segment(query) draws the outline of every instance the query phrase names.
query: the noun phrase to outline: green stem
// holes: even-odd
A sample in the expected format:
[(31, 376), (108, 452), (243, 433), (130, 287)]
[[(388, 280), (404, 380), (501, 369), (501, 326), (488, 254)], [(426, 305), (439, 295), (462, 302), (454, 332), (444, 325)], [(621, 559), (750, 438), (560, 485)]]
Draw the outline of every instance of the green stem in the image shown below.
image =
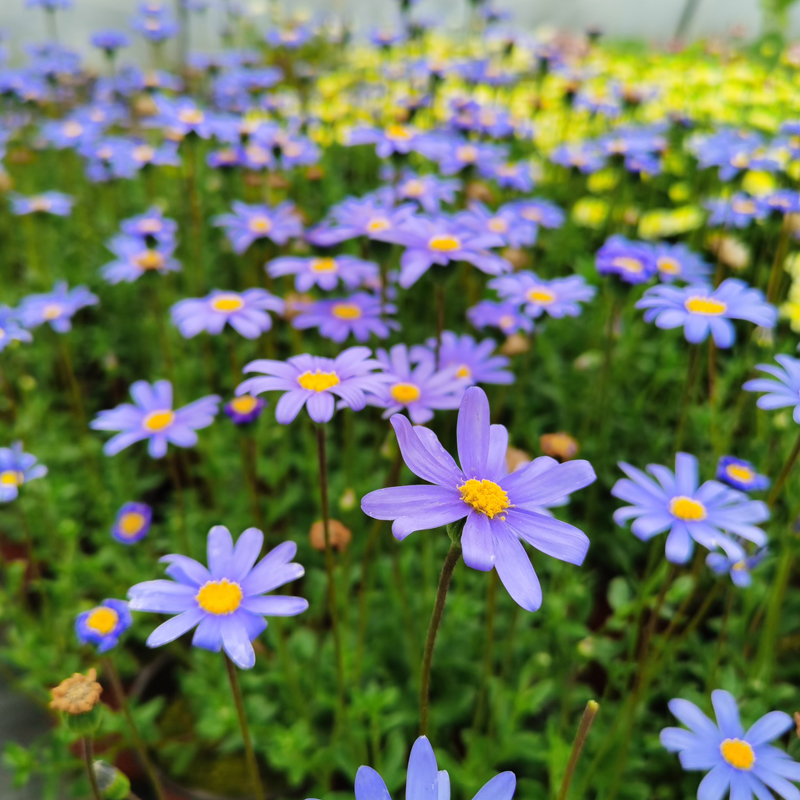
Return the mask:
[(83, 740), (83, 748), (84, 760), (89, 781), (93, 797), (97, 800), (104, 800), (98, 785), (93, 765), (93, 745), (91, 736), (85, 736)]
[(699, 345), (691, 344), (688, 361), (687, 376), (681, 403), (675, 443), (675, 450), (680, 451), (683, 444), (688, 413), (689, 408), (692, 402), (696, 383), (699, 372)]
[(498, 576), (496, 570), (492, 570), (488, 582), (486, 603), (487, 607), (484, 659), (482, 675), (473, 723), (473, 733), (478, 733), (483, 725), (485, 713), (489, 679), (492, 673), (493, 653), (495, 638), (496, 597), (497, 593)]
[(106, 672), (109, 677), (115, 694), (131, 733), (136, 751), (152, 785), (158, 800), (165, 800), (164, 792), (154, 767), (147, 753), (146, 746), (131, 713), (124, 688), (115, 664), (110, 656), (106, 656), (103, 660)]
[(78, 422), (81, 427), (81, 437), (86, 428), (86, 418), (81, 391), (74, 370), (68, 346), (64, 335), (58, 335), (59, 346), (65, 371), (68, 379), (73, 400), (74, 409)]
[(317, 427), (317, 444), (319, 464), (321, 511), (322, 517), (325, 546), (325, 562), (327, 577), (328, 604), (333, 638), (338, 695), (340, 710), (344, 710), (346, 698), (344, 669), (338, 617), (335, 576), (335, 567), (330, 537), (330, 529), (326, 443), (326, 426), (320, 423)]
[(435, 602), (425, 644), (421, 671), (420, 692), (420, 735), (428, 735), (429, 706), (430, 674), (435, 643), (441, 622), (447, 595), (453, 572), (462, 552), (461, 544), (453, 541), (446, 557), (441, 573)]
[(239, 722), (244, 744), (246, 760), (252, 787), (256, 800), (265, 800), (265, 795), (251, 739), (244, 708), (241, 689), (238, 678), (237, 668), (227, 654), (223, 654)]
[(590, 700), (587, 704), (581, 719), (577, 733), (572, 746), (566, 770), (562, 781), (557, 800), (566, 800), (571, 782), (584, 745), (588, 734), (599, 708), (599, 704), (595, 700)]
[(179, 515), (179, 535), (181, 551), (187, 555), (191, 555), (186, 518), (186, 511), (185, 500), (182, 482), (180, 476), (180, 469), (173, 451), (169, 450), (167, 454), (167, 458), (178, 505)]
[(788, 458), (784, 464), (782, 469), (772, 488), (767, 500), (767, 504), (770, 508), (773, 507), (782, 489), (785, 484), (794, 465), (800, 453), (800, 432), (798, 436)]
[(767, 302), (774, 303), (776, 299), (781, 283), (781, 279), (783, 274), (783, 265), (788, 247), (789, 235), (791, 231), (790, 215), (785, 213), (779, 239), (774, 258), (767, 288), (766, 297)]

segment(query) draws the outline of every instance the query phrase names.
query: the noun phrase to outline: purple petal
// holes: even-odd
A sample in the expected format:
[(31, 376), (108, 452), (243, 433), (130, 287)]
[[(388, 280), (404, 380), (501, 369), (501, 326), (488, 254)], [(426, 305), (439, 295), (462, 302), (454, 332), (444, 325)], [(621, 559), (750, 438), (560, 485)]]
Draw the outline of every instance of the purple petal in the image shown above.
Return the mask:
[(490, 427), (490, 412), (488, 400), (484, 391), (478, 387), (470, 387), (464, 394), (459, 411), (457, 425), (457, 447), (462, 470), (467, 478), (482, 478), (485, 472), (489, 449)]
[(247, 630), (242, 621), (234, 615), (223, 620), (221, 625), (222, 639), (224, 650), (235, 664), (243, 669), (251, 669), (255, 663), (255, 653), (249, 638)]
[(255, 614), (270, 616), (294, 616), (303, 612), (308, 608), (308, 601), (304, 598), (288, 596), (270, 596), (247, 597), (242, 606), (245, 610)]
[(719, 764), (712, 769), (702, 780), (698, 788), (697, 796), (698, 800), (721, 800), (727, 791), (730, 784), (731, 771), (725, 764)]
[(462, 534), (462, 543), (464, 561), (467, 566), (482, 571), (488, 571), (492, 569), (495, 559), (492, 528), (491, 522), (487, 516), (481, 513), (472, 511), (467, 518)]
[(200, 608), (194, 607), (163, 623), (152, 632), (147, 640), (147, 646), (153, 648), (166, 644), (178, 638), (199, 623), (206, 614)]
[(475, 796), (473, 800), (512, 800), (516, 786), (516, 778), (513, 772), (507, 771), (497, 775), (484, 785)]
[(211, 615), (207, 615), (199, 624), (196, 629), (192, 641), (193, 646), (214, 652), (220, 652), (222, 645), (221, 623), (222, 617)]
[(413, 745), (408, 764), (406, 792), (406, 800), (438, 800), (438, 791), (437, 787), (438, 769), (433, 749), (427, 737), (421, 735)]
[(548, 516), (523, 509), (510, 509), (507, 515), (507, 524), (517, 533), (536, 549), (552, 557), (578, 566), (582, 564), (590, 544), (587, 536), (576, 527)]
[(217, 580), (228, 576), (227, 572), (233, 553), (233, 541), (229, 530), (224, 526), (219, 525), (211, 528), (207, 541), (207, 561), (212, 577)]
[(255, 563), (261, 551), (264, 537), (262, 532), (255, 528), (248, 528), (241, 535), (237, 541), (228, 569), (228, 579), (240, 583), (245, 579)]
[(714, 690), (711, 695), (712, 703), (715, 713), (719, 730), (723, 737), (728, 738), (742, 738), (744, 735), (744, 730), (741, 724), (738, 707), (735, 699), (730, 693), (724, 690)]
[(542, 593), (538, 579), (528, 556), (519, 540), (509, 531), (500, 535), (496, 535), (494, 544), (495, 558), (495, 567), (499, 577), (512, 599), (523, 608), (529, 611), (535, 611), (540, 608), (542, 601)]
[(754, 746), (770, 742), (777, 738), (791, 728), (793, 724), (792, 718), (786, 713), (778, 711), (773, 711), (768, 713), (751, 726), (745, 735), (745, 740), (750, 744)]
[(358, 769), (355, 781), (355, 796), (356, 800), (391, 800), (391, 797), (383, 780), (379, 774), (373, 769), (367, 766), (362, 766)]

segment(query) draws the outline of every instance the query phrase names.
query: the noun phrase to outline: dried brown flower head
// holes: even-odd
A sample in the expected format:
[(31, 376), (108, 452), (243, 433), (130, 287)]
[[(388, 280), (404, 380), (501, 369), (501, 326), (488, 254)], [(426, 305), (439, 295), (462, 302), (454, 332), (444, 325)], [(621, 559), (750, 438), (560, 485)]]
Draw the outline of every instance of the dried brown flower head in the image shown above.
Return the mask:
[(97, 676), (96, 670), (92, 667), (86, 675), (77, 672), (51, 690), (52, 699), (50, 706), (55, 709), (74, 715), (89, 713), (99, 701), (102, 687), (96, 680)]
[[(329, 519), (329, 532), (331, 548), (342, 552), (346, 549), (352, 538), (351, 531), (347, 528), (339, 521), (334, 519)], [(323, 525), (322, 521), (318, 521), (312, 524), (309, 534), (310, 543), (313, 548), (319, 551), (325, 551), (325, 541)]]
[(527, 337), (518, 333), (514, 333), (507, 338), (500, 349), (500, 353), (507, 356), (512, 356), (524, 353), (530, 351), (530, 343)]
[(579, 452), (579, 444), (573, 437), (563, 431), (557, 433), (545, 434), (540, 437), (540, 446), (542, 451), (545, 455), (565, 461), (574, 457)]
[(520, 449), (511, 446), (507, 448), (506, 459), (506, 463), (509, 472), (513, 472), (521, 466), (531, 462), (531, 458), (529, 454)]

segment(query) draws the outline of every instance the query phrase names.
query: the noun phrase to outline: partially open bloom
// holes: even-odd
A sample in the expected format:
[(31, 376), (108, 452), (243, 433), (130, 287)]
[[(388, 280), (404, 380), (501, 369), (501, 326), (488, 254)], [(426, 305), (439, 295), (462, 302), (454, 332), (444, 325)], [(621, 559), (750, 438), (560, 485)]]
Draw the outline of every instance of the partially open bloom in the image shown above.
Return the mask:
[(800, 424), (800, 360), (787, 355), (779, 354), (774, 357), (781, 367), (765, 364), (756, 365), (758, 369), (769, 374), (776, 379), (758, 378), (747, 381), (743, 386), (744, 391), (765, 392), (757, 401), (758, 407), (767, 410), (772, 410), (794, 406), (793, 417), (794, 421)]
[(196, 430), (212, 425), (221, 398), (216, 395), (209, 395), (177, 410), (172, 410), (172, 386), (169, 381), (161, 380), (151, 385), (145, 381), (136, 381), (129, 390), (135, 404), (123, 403), (113, 409), (101, 411), (89, 425), (93, 430), (121, 431), (104, 444), (103, 452), (110, 457), (136, 442), (148, 439), (148, 453), (155, 458), (161, 458), (166, 454), (168, 442), (180, 447), (193, 447), (197, 442)]
[(705, 205), (711, 212), (707, 224), (711, 226), (718, 226), (742, 228), (747, 228), (755, 219), (764, 219), (769, 215), (770, 209), (766, 202), (743, 193), (738, 193), (729, 199), (724, 198), (708, 200)]
[(144, 237), (122, 234), (114, 237), (106, 246), (117, 257), (101, 268), (101, 276), (112, 285), (122, 282), (134, 282), (144, 274), (155, 272), (162, 274), (180, 271), (181, 265), (173, 256), (176, 246), (175, 239), (167, 238), (156, 241), (154, 247), (149, 245)]
[(171, 308), (172, 320), (184, 337), (190, 338), (203, 331), (216, 335), (221, 333), (227, 323), (244, 337), (250, 339), (255, 339), (272, 328), (272, 320), (267, 311), (283, 313), (284, 305), (282, 300), (263, 289), (253, 288), (240, 293), (231, 291), (214, 290), (204, 298), (192, 298), (181, 300)]
[(497, 291), (501, 298), (511, 303), (523, 306), (525, 313), (536, 319), (544, 313), (556, 318), (561, 318), (565, 316), (578, 316), (582, 310), (580, 303), (592, 300), (596, 293), (596, 288), (588, 284), (582, 276), (577, 275), (549, 280), (540, 279), (534, 272), (525, 271), (507, 276), (502, 276), (491, 281), (489, 286)]
[(133, 544), (144, 538), (149, 531), (152, 520), (152, 510), (150, 506), (144, 503), (136, 502), (129, 502), (121, 506), (117, 513), (111, 532), (114, 539), (124, 544)]
[(69, 216), (75, 199), (63, 193), (55, 191), (49, 191), (38, 195), (26, 196), (15, 194), (10, 195), (12, 213), (16, 215), (25, 215), (35, 213), (46, 213), (58, 216)]
[(737, 279), (732, 278), (724, 281), (715, 289), (710, 286), (695, 285), (681, 288), (665, 285), (651, 287), (635, 305), (645, 310), (644, 318), (646, 322), (654, 322), (658, 328), (667, 329), (683, 326), (685, 338), (694, 345), (704, 341), (710, 333), (719, 348), (730, 348), (735, 341), (735, 329), (731, 319), (744, 319), (762, 327), (771, 328), (777, 323), (778, 311), (773, 305), (767, 303), (762, 292)]
[(703, 283), (707, 281), (712, 270), (711, 266), (700, 256), (683, 244), (671, 244), (660, 243), (654, 246), (654, 255), (659, 277), (662, 282), (671, 283), (676, 280), (688, 283)]
[(217, 216), (213, 221), (214, 225), (223, 227), (236, 253), (241, 255), (257, 239), (268, 238), (280, 245), (285, 244), (290, 238), (302, 235), (302, 224), (293, 203), (286, 201), (274, 207), (263, 205), (249, 205), (240, 201), (234, 201), (232, 205), (234, 212)]
[(366, 127), (357, 128), (350, 132), (346, 143), (349, 147), (364, 144), (376, 144), (376, 154), (381, 158), (387, 158), (395, 153), (402, 154), (407, 154), (414, 150), (427, 135), (411, 127), (394, 123), (382, 130), (376, 128)]
[(698, 463), (695, 457), (686, 453), (677, 453), (675, 473), (661, 465), (650, 464), (647, 469), (657, 480), (626, 463), (618, 465), (628, 477), (618, 480), (612, 490), (612, 495), (632, 504), (614, 511), (614, 521), (619, 525), (630, 519), (634, 520), (630, 530), (640, 539), (645, 541), (662, 532), (669, 531), (666, 544), (666, 557), (670, 562), (682, 564), (690, 559), (696, 542), (710, 550), (721, 548), (730, 558), (741, 559), (746, 555), (741, 545), (727, 534), (734, 534), (761, 546), (766, 545), (766, 535), (756, 525), (769, 519), (770, 513), (765, 503), (750, 500), (747, 496), (716, 481), (707, 481), (698, 487)]
[(251, 642), (268, 627), (264, 616), (295, 616), (308, 608), (308, 602), (303, 598), (287, 596), (265, 596), (271, 591), (302, 576), (305, 572), (302, 566), (292, 561), (297, 549), (295, 542), (286, 542), (276, 547), (256, 564), (263, 542), (263, 532), (252, 527), (244, 531), (234, 546), (230, 531), (225, 526), (214, 526), (208, 534), (207, 547), (208, 568), (188, 556), (173, 554), (159, 560), (169, 564), (165, 572), (174, 581), (156, 580), (137, 584), (128, 590), (131, 610), (176, 615), (153, 631), (147, 641), (149, 647), (163, 646), (196, 627), (192, 645), (216, 652), (223, 649), (240, 668), (249, 669), (255, 665), (255, 654)]
[(137, 236), (142, 238), (151, 237), (157, 241), (172, 240), (176, 235), (178, 228), (176, 221), (165, 217), (162, 210), (158, 206), (153, 206), (144, 213), (124, 220), (121, 224), (121, 231), (128, 236)]
[(590, 543), (585, 534), (573, 526), (533, 510), (548, 505), (593, 482), (596, 475), (588, 461), (576, 461), (560, 464), (544, 456), (508, 475), (505, 461), (508, 444), (508, 432), (502, 425), (490, 425), (489, 403), (480, 387), (470, 387), (465, 393), (458, 415), (457, 438), (461, 469), (444, 449), (433, 432), (423, 427), (413, 427), (404, 416), (396, 414), (391, 419), (404, 460), (411, 472), (435, 485), (390, 487), (369, 493), (362, 499), (362, 509), (373, 518), (393, 520), (392, 532), (401, 541), (412, 532), (446, 525), (467, 518), (460, 538), (466, 565), (484, 572), (496, 568), (500, 579), (513, 599), (526, 610), (535, 611), (541, 606), (542, 594), (537, 576), (520, 540), (524, 540), (545, 554), (578, 565), (582, 563)]
[(767, 553), (767, 548), (763, 547), (748, 557), (736, 560), (718, 552), (709, 553), (706, 558), (706, 564), (718, 575), (729, 574), (733, 583), (740, 588), (745, 588), (751, 585), (752, 581), (751, 571), (763, 560)]
[(15, 442), (10, 448), (4, 447), (0, 448), (0, 502), (9, 502), (17, 498), (20, 485), (35, 479), (43, 477), (47, 474), (47, 467), (37, 463), (36, 457), (23, 451), (21, 442)]
[(716, 476), (718, 480), (744, 492), (765, 490), (770, 484), (770, 479), (758, 473), (751, 462), (731, 456), (721, 456), (718, 462)]
[(432, 174), (420, 176), (410, 173), (404, 175), (397, 186), (397, 194), (399, 198), (418, 202), (424, 211), (430, 214), (438, 214), (442, 203), (454, 203), (458, 192), (463, 184), (458, 179), (444, 179)]
[(513, 202), (511, 206), (518, 214), (522, 220), (543, 227), (552, 229), (561, 227), (565, 220), (565, 213), (560, 207), (546, 200), (532, 198)]
[(307, 292), (315, 285), (326, 292), (336, 288), (340, 280), (350, 289), (357, 289), (368, 281), (375, 280), (380, 273), (377, 264), (347, 255), (305, 258), (288, 256), (275, 259), (266, 266), (271, 277), (280, 277), (286, 275), (295, 275), (295, 289), (300, 292)]
[(282, 424), (288, 424), (294, 420), (302, 408), (306, 405), (310, 417), (317, 423), (326, 423), (332, 418), (335, 408), (334, 396), (338, 397), (350, 408), (358, 412), (366, 406), (366, 391), (377, 392), (385, 377), (375, 371), (381, 368), (380, 362), (372, 358), (368, 347), (352, 347), (344, 350), (335, 360), (306, 354), (290, 358), (286, 362), (262, 359), (251, 362), (244, 367), (244, 372), (262, 372), (266, 377), (254, 377), (246, 380), (236, 388), (236, 396), (247, 394), (254, 396), (267, 391), (280, 391), (284, 393), (275, 406), (276, 420)]
[[(406, 800), (450, 800), (450, 778), (446, 770), (439, 770), (433, 749), (427, 737), (421, 735), (413, 745), (408, 764), (406, 791)], [(379, 773), (370, 767), (361, 765), (357, 773), (355, 781), (355, 800), (392, 800), (388, 790)], [(509, 771), (498, 774), (483, 786), (475, 796), (474, 800), (509, 800), (513, 798), (516, 786), (516, 776)]]
[(367, 342), (372, 334), (382, 339), (388, 337), (391, 329), (399, 329), (399, 324), (385, 316), (396, 313), (396, 306), (388, 304), (381, 306), (380, 298), (365, 292), (359, 292), (348, 297), (322, 300), (295, 305), (298, 313), (292, 321), (293, 326), (299, 329), (318, 328), (320, 335), (339, 343), (344, 342), (351, 334), (360, 342)]
[(65, 333), (72, 329), (71, 319), (78, 310), (87, 306), (94, 305), (99, 302), (98, 298), (83, 286), (78, 286), (70, 290), (66, 281), (60, 281), (55, 284), (52, 293), (30, 295), (23, 299), (18, 309), (19, 319), (26, 328), (34, 328), (46, 322), (58, 333)]
[(520, 216), (518, 208), (512, 203), (508, 203), (493, 211), (480, 202), (472, 201), (467, 210), (456, 214), (456, 220), (463, 226), (478, 233), (490, 233), (502, 238), (505, 245), (516, 248), (532, 246), (536, 241), (538, 229), (537, 224)]
[(18, 318), (18, 312), (4, 305), (0, 305), (0, 353), (13, 341), (31, 342), (33, 337), (30, 332), (21, 327)]
[(75, 673), (69, 678), (64, 680), (56, 687), (51, 690), (52, 699), (49, 707), (73, 715), (89, 713), (99, 702), (103, 687), (96, 681), (97, 675), (95, 668), (90, 668), (86, 675)]
[(255, 421), (261, 414), (267, 403), (263, 398), (254, 397), (248, 394), (245, 394), (235, 398), (224, 405), (223, 409), (225, 413), (232, 421), (235, 425), (244, 425)]
[(752, 800), (753, 794), (760, 800), (767, 800), (771, 789), (786, 800), (795, 800), (798, 791), (789, 781), (800, 781), (800, 765), (784, 752), (769, 744), (793, 726), (792, 718), (784, 712), (772, 711), (762, 717), (745, 732), (740, 720), (738, 706), (733, 696), (725, 690), (715, 690), (711, 696), (717, 723), (712, 722), (695, 704), (683, 699), (672, 699), (668, 709), (689, 729), (666, 727), (660, 735), (662, 745), (671, 752), (678, 752), (681, 764), (685, 770), (709, 771), (698, 787), (698, 800), (718, 800), (730, 792), (731, 800)]
[(467, 311), (467, 317), (471, 324), (479, 329), (486, 327), (496, 327), (507, 335), (512, 335), (521, 330), (527, 333), (533, 332), (534, 324), (530, 318), (520, 312), (516, 304), (509, 302), (500, 303), (487, 300), (483, 300)]
[(96, 644), (99, 653), (104, 653), (116, 646), (120, 637), (132, 624), (132, 618), (128, 608), (128, 604), (125, 600), (106, 599), (98, 606), (90, 610), (83, 612), (76, 617), (75, 624), (76, 635), (82, 644)]
[[(416, 359), (410, 359), (408, 349), (405, 344), (397, 344), (388, 353), (382, 349), (377, 350), (376, 354), (385, 371), (385, 382), (369, 392), (368, 404), (386, 409), (384, 419), (405, 409), (414, 423), (419, 424), (429, 421), (433, 416), (434, 410), (459, 408), (465, 387), (469, 384), (466, 380), (458, 378), (454, 367), (437, 371), (433, 354), (425, 350), (422, 356), (418, 353)], [(419, 360), (418, 364), (412, 368), (412, 360)]]
[(624, 236), (615, 235), (609, 238), (596, 253), (596, 268), (599, 274), (616, 274), (625, 282), (633, 284), (644, 283), (650, 280), (657, 272), (657, 265), (652, 247), (646, 243), (628, 241)]
[[(455, 377), (469, 385), (482, 383), (491, 384), (509, 384), (514, 382), (514, 374), (506, 369), (509, 365), (509, 359), (500, 355), (492, 355), (498, 344), (492, 339), (485, 339), (478, 343), (472, 336), (465, 334), (460, 336), (450, 331), (442, 331), (438, 365), (440, 370), (455, 369)], [(424, 346), (416, 346), (411, 349), (411, 357), (413, 361), (419, 361), (427, 357), (435, 357), (437, 339), (429, 339)]]

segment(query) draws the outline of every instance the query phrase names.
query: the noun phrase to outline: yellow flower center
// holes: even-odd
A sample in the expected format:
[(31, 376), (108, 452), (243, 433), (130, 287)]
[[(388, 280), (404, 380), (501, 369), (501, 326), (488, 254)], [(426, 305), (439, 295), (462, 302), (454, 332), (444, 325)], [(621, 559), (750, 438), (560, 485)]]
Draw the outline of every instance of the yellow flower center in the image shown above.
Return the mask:
[(22, 472), (14, 470), (7, 470), (0, 473), (0, 485), (11, 486), (20, 486), (24, 481), (24, 475)]
[(391, 228), (391, 224), (388, 219), (379, 217), (372, 220), (368, 223), (367, 228), (368, 232), (377, 232), (386, 230)]
[(132, 537), (139, 533), (144, 526), (146, 521), (145, 516), (138, 512), (126, 512), (120, 519), (118, 526), (119, 530), (124, 537)]
[(231, 401), (231, 405), (236, 412), (242, 414), (247, 414), (253, 411), (257, 405), (257, 399), (249, 395), (244, 395)]
[(526, 207), (521, 212), (521, 216), (525, 219), (529, 221), (537, 222), (541, 222), (542, 216), (541, 210), (535, 207)]
[(732, 208), (735, 213), (746, 214), (753, 214), (756, 210), (756, 206), (754, 202), (750, 200), (737, 200), (732, 203)]
[(109, 147), (102, 147), (97, 150), (96, 156), (103, 160), (109, 160), (113, 154), (113, 150)]
[(413, 179), (406, 182), (403, 186), (403, 192), (410, 197), (417, 197), (423, 194), (425, 189), (424, 183), (418, 179)]
[(196, 596), (197, 601), (201, 608), (211, 614), (222, 616), (231, 614), (237, 610), (241, 604), (243, 597), (243, 593), (240, 585), (225, 578), (218, 581), (210, 581), (203, 585)]
[(705, 506), (701, 503), (689, 497), (683, 496), (676, 496), (670, 502), (669, 509), (673, 516), (679, 519), (687, 521), (699, 521), (705, 519), (707, 515)]
[(303, 149), (296, 143), (291, 142), (284, 145), (283, 150), (283, 154), (290, 157), (296, 157), (300, 155)]
[(412, 133), (407, 127), (400, 125), (391, 125), (386, 128), (385, 133), (386, 137), (392, 140), (407, 140), (412, 137)]
[(146, 271), (151, 270), (157, 270), (163, 268), (165, 264), (164, 256), (159, 252), (152, 249), (148, 249), (135, 257), (134, 260), (137, 266)]
[(411, 383), (398, 383), (391, 387), (391, 393), (393, 398), (398, 402), (402, 404), (408, 404), (419, 399), (421, 395), (419, 387)]
[(272, 228), (272, 223), (270, 219), (264, 216), (255, 216), (249, 222), (249, 227), (252, 232), (259, 233), (268, 233)]
[(688, 311), (697, 314), (712, 316), (718, 316), (725, 313), (727, 309), (727, 305), (723, 302), (712, 298), (700, 296), (696, 296), (690, 298), (685, 301), (685, 306)]
[(217, 152), (216, 156), (219, 162), (224, 163), (234, 163), (237, 159), (237, 154), (234, 150), (227, 148)]
[(476, 147), (472, 145), (464, 145), (457, 148), (456, 152), (456, 156), (458, 160), (469, 163), (473, 163), (477, 161), (478, 157), (478, 151)]
[(250, 161), (264, 164), (268, 162), (270, 157), (268, 151), (257, 145), (250, 145), (245, 150), (245, 154)]
[(307, 371), (299, 376), (297, 380), (300, 386), (305, 389), (319, 393), (330, 389), (341, 383), (338, 375), (334, 372), (323, 372), (319, 369), (314, 372)]
[(726, 467), (726, 474), (733, 479), (744, 483), (748, 483), (752, 481), (755, 474), (753, 470), (747, 466), (735, 464), (731, 464)]
[(627, 272), (636, 273), (641, 273), (643, 270), (643, 265), (641, 261), (634, 258), (622, 256), (613, 259), (612, 266)]
[(499, 320), (499, 326), (501, 330), (505, 330), (509, 329), (513, 327), (515, 323), (515, 318), (511, 315), (503, 315)]
[(459, 239), (452, 235), (439, 235), (433, 237), (429, 242), (429, 248), (432, 250), (442, 252), (449, 252), (461, 249), (461, 243)]
[(725, 761), (735, 768), (741, 770), (751, 770), (756, 760), (755, 754), (751, 745), (745, 741), (736, 738), (732, 739), (725, 739), (720, 746), (720, 751)]
[(672, 275), (677, 275), (681, 273), (681, 267), (678, 261), (670, 257), (660, 257), (657, 261), (657, 267), (660, 272)]
[(68, 121), (63, 127), (63, 133), (68, 137), (72, 138), (76, 138), (80, 136), (83, 132), (83, 126), (79, 123), (75, 121)]
[(49, 211), (51, 207), (51, 203), (49, 199), (44, 197), (35, 197), (30, 199), (30, 206), (33, 211), (40, 212), (44, 212)]
[(234, 312), (239, 310), (244, 307), (245, 303), (243, 299), (239, 295), (231, 293), (219, 295), (212, 300), (211, 304), (213, 309), (220, 312)]
[(143, 424), (144, 428), (149, 431), (154, 432), (162, 431), (171, 425), (174, 420), (175, 416), (174, 412), (170, 410), (158, 410), (149, 413), (144, 419)]
[(158, 31), (160, 28), (160, 20), (153, 18), (149, 18), (145, 20), (144, 26), (147, 30), (152, 31)]
[(362, 315), (362, 309), (357, 304), (347, 303), (337, 303), (332, 308), (332, 313), (334, 317), (343, 320), (354, 320), (359, 319)]
[(160, 232), (163, 227), (162, 220), (155, 218), (144, 219), (140, 224), (140, 230), (146, 234), (154, 234)]
[(132, 153), (134, 160), (141, 163), (148, 162), (152, 160), (155, 155), (155, 151), (154, 148), (148, 145), (140, 145), (135, 148)]
[(750, 161), (749, 156), (745, 153), (738, 153), (731, 158), (731, 164), (735, 167), (742, 169), (747, 167)]
[(499, 233), (503, 233), (507, 232), (509, 227), (508, 223), (505, 219), (498, 217), (494, 217), (488, 221), (487, 225), (488, 229), (494, 232)]
[(96, 631), (102, 635), (107, 635), (114, 629), (118, 622), (119, 618), (117, 612), (110, 608), (106, 607), (98, 607), (92, 611), (87, 619), (86, 623), (89, 628)]
[(737, 571), (743, 571), (747, 569), (747, 564), (745, 560), (740, 560), (742, 561), (737, 562), (732, 566), (732, 570)]
[(456, 372), (456, 377), (461, 379), (468, 378), (472, 378), (472, 372), (468, 365), (461, 365)]
[(202, 123), (204, 120), (204, 113), (198, 109), (184, 109), (179, 112), (178, 118), (182, 123), (193, 125)]
[(317, 273), (328, 273), (337, 271), (337, 261), (333, 258), (316, 258), (311, 260), (310, 267), (311, 271)]
[(556, 294), (550, 290), (543, 287), (538, 287), (530, 290), (526, 293), (526, 296), (529, 301), (543, 305), (548, 305), (555, 301), (556, 297)]
[(45, 320), (52, 320), (56, 319), (61, 316), (62, 312), (62, 307), (57, 304), (52, 304), (45, 306), (43, 312), (43, 316)]
[(463, 501), (473, 508), (489, 517), (490, 519), (506, 510), (510, 505), (507, 494), (498, 484), (488, 480), (469, 479), (460, 489)]

